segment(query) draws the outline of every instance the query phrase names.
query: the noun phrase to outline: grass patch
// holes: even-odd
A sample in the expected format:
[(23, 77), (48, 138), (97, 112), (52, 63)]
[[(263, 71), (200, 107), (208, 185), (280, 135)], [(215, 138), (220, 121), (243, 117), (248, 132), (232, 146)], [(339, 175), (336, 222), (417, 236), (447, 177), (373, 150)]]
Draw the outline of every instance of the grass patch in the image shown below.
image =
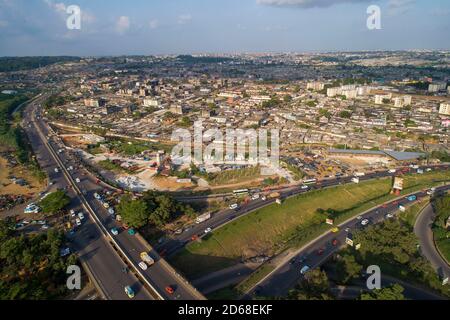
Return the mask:
[(239, 294), (233, 286), (231, 286), (216, 291), (209, 294), (205, 297), (209, 300), (236, 300), (239, 298)]
[(215, 174), (211, 179), (208, 179), (210, 184), (214, 186), (220, 185), (235, 184), (242, 183), (253, 180), (260, 177), (260, 166), (255, 166), (253, 167), (245, 168), (243, 169), (229, 170)]
[(436, 213), (436, 219), (433, 225), (434, 238), (438, 249), (446, 261), (450, 264), (450, 232), (447, 227), (447, 221), (450, 216), (450, 195), (448, 194), (433, 200), (433, 206)]
[(253, 273), (236, 287), (236, 291), (241, 295), (245, 293), (249, 290), (270, 273), (275, 269), (275, 266), (274, 266), (270, 264), (264, 264)]
[[(328, 230), (330, 226), (324, 224), (326, 214), (318, 214), (317, 209), (332, 209), (338, 223), (396, 197), (390, 194), (392, 183), (390, 178), (367, 181), (359, 184), (351, 184), (324, 189), (296, 196), (284, 201), (282, 205), (271, 205), (251, 213), (213, 232), (212, 236), (201, 242), (191, 243), (181, 252), (171, 259), (172, 263), (186, 274), (202, 274), (219, 270), (229, 266), (243, 259), (260, 255), (271, 256), (292, 247), (299, 247)], [(405, 194), (433, 185), (439, 181), (450, 180), (450, 171), (441, 172), (431, 172), (423, 175), (405, 176)]]
[(409, 227), (414, 228), (415, 223), (419, 213), (429, 204), (428, 200), (423, 199), (423, 201), (418, 202), (409, 207), (405, 212), (401, 212), (399, 216), (401, 220), (409, 226)]
[(127, 173), (128, 171), (124, 168), (108, 159), (109, 160), (103, 160), (98, 162), (98, 164), (101, 168), (117, 173)]

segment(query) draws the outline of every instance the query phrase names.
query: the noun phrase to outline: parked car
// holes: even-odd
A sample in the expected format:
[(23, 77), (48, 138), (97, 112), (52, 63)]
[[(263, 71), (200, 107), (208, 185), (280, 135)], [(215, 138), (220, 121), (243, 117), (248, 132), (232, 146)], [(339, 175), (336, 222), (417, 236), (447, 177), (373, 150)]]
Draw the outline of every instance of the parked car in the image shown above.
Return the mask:
[(113, 228), (112, 227), (111, 232), (114, 236), (117, 236), (119, 234), (119, 230), (117, 228)]

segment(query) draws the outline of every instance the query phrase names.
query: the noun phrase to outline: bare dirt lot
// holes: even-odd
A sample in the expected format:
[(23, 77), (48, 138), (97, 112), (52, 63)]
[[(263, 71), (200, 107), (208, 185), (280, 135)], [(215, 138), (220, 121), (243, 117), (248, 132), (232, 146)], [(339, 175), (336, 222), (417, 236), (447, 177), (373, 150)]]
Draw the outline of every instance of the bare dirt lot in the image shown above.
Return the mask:
[[(9, 166), (7, 161), (4, 157), (0, 157), (0, 195), (33, 195), (42, 191), (45, 189), (45, 184), (40, 182), (27, 171), (27, 169), (19, 165), (13, 168)], [(9, 177), (14, 177), (18, 179), (22, 179), (29, 185), (22, 186), (18, 184), (14, 184)]]

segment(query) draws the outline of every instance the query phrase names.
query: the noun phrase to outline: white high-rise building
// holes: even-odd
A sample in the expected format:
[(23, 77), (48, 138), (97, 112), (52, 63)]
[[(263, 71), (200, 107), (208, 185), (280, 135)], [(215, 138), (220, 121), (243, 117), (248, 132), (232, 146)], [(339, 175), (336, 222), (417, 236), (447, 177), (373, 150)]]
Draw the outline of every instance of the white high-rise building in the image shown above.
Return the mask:
[(328, 88), (327, 91), (327, 96), (330, 97), (334, 97), (341, 94), (342, 92), (341, 88), (335, 87), (333, 88)]
[(440, 105), (439, 114), (444, 115), (450, 116), (450, 103), (443, 103)]
[(346, 90), (342, 92), (342, 96), (343, 95), (348, 99), (356, 99), (357, 95), (357, 90), (355, 89), (351, 89), (353, 90)]
[(307, 89), (310, 90), (310, 89), (312, 90), (319, 91), (324, 89), (325, 84), (321, 82), (309, 82), (311, 83), (307, 83)]

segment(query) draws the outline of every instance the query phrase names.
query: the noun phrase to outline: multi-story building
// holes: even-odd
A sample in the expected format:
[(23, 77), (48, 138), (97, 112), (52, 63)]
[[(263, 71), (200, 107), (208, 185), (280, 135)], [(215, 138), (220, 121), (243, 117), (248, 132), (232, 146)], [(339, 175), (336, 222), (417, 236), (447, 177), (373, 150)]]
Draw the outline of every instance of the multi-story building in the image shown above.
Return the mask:
[(439, 110), (439, 114), (444, 115), (450, 116), (450, 103), (442, 103), (440, 106)]
[(309, 82), (311, 83), (307, 83), (307, 90), (312, 90), (319, 91), (324, 89), (325, 85), (324, 83), (320, 82)]

